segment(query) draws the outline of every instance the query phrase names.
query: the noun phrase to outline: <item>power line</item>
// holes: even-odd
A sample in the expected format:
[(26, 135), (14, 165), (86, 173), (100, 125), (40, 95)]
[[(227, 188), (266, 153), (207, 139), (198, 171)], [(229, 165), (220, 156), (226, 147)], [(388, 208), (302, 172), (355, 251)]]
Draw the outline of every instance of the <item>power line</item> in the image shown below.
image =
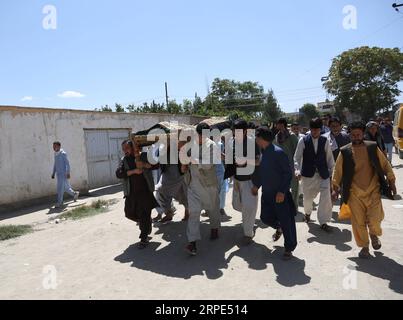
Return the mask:
[[(358, 45), (358, 43), (371, 37), (381, 31), (389, 27), (394, 24), (398, 21), (402, 19), (403, 17), (397, 17), (399, 18), (395, 19), (391, 22), (381, 27), (365, 36), (356, 41), (357, 44), (352, 44), (348, 47), (353, 47)], [(317, 67), (319, 66), (319, 64), (323, 63), (325, 60), (321, 60), (321, 61), (310, 68), (301, 74), (296, 77), (299, 78), (309, 73)], [(329, 59), (326, 59), (327, 62), (328, 60)], [(331, 62), (332, 60), (332, 59), (330, 60)]]

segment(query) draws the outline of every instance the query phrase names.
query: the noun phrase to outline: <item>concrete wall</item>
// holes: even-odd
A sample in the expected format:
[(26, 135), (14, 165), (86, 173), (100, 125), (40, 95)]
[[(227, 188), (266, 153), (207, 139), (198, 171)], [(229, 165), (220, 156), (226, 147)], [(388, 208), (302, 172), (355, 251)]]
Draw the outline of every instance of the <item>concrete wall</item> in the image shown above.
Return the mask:
[(190, 116), (151, 114), (107, 113), (99, 112), (53, 109), (0, 106), (0, 206), (18, 203), (55, 194), (56, 182), (50, 178), (53, 166), (54, 154), (52, 147), (53, 141), (58, 140), (62, 142), (62, 147), (68, 154), (71, 167), (71, 183), (74, 189), (88, 190), (88, 173), (84, 133), (84, 129), (130, 129), (134, 131), (144, 130), (161, 121), (176, 121), (188, 124), (196, 124), (204, 118)]

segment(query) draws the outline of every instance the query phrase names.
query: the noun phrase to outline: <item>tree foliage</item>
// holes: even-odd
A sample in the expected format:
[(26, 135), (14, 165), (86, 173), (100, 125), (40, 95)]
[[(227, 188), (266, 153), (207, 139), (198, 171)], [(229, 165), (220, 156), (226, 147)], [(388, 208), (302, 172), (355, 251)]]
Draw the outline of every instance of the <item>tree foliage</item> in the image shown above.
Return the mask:
[(385, 111), (392, 107), (396, 102), (396, 98), (400, 93), (398, 86), (398, 82), (403, 80), (403, 55), (398, 48), (392, 49), (388, 48), (368, 47), (364, 46), (346, 51), (334, 59), (329, 71), (329, 80), (323, 85), (330, 95), (335, 96), (336, 109), (339, 114), (345, 108), (351, 112), (360, 115), (366, 121), (380, 111)]
[(317, 109), (315, 105), (311, 103), (307, 103), (303, 105), (303, 106), (300, 110), (300, 117), (299, 122), (304, 125), (307, 126), (312, 119), (320, 116), (320, 114)]
[(263, 107), (261, 111), (261, 117), (263, 122), (266, 123), (272, 123), (274, 122), (284, 115), (276, 98), (272, 89), (270, 89), (266, 98), (263, 104)]
[(115, 112), (125, 112), (125, 110), (122, 106), (121, 104), (116, 103), (115, 106)]
[[(146, 113), (159, 113), (182, 114), (206, 116), (227, 116), (234, 119), (239, 118), (243, 118), (247, 120), (259, 120), (263, 117), (267, 122), (276, 120), (283, 114), (274, 95), (273, 90), (269, 90), (267, 94), (264, 92), (264, 88), (257, 82), (247, 81), (243, 82), (227, 79), (216, 78), (212, 83), (209, 94), (203, 99), (196, 94), (194, 100), (185, 99), (182, 103), (172, 100), (169, 101), (167, 106), (163, 103), (157, 103), (154, 101), (150, 104), (146, 102), (141, 105), (130, 104), (124, 108), (119, 104), (115, 104), (115, 112), (121, 112)], [(107, 106), (101, 110), (112, 112), (111, 108)]]

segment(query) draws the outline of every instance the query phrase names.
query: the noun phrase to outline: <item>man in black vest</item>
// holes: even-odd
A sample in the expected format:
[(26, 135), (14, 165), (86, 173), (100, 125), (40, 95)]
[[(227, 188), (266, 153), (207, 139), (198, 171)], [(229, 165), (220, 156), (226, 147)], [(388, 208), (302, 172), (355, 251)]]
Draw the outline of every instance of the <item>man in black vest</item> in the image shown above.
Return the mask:
[(376, 142), (368, 141), (364, 141), (365, 124), (359, 122), (355, 122), (350, 125), (352, 143), (342, 148), (336, 163), (332, 181), (334, 190), (333, 197), (337, 198), (342, 186), (342, 202), (348, 205), (351, 211), (351, 219), (353, 232), (357, 245), (362, 248), (359, 257), (364, 258), (370, 257), (369, 248), (369, 239), (371, 239), (372, 245), (374, 250), (378, 250), (382, 247), (379, 238), (382, 234), (381, 223), (384, 217), (384, 213), (381, 200), (381, 192), (386, 194), (392, 199), (396, 194), (395, 177), (391, 166), (384, 154), (377, 146)]
[(302, 181), (304, 201), (305, 221), (310, 223), (310, 218), (313, 208), (312, 204), (314, 199), (320, 194), (319, 206), (317, 212), (318, 218), (321, 228), (327, 232), (332, 231), (328, 225), (331, 219), (332, 213), (331, 185), (330, 178), (332, 172), (335, 164), (332, 151), (328, 139), (321, 135), (322, 121), (318, 118), (310, 120), (310, 133), (304, 138), (300, 139), (294, 157), (295, 169), (295, 173), (298, 179)]

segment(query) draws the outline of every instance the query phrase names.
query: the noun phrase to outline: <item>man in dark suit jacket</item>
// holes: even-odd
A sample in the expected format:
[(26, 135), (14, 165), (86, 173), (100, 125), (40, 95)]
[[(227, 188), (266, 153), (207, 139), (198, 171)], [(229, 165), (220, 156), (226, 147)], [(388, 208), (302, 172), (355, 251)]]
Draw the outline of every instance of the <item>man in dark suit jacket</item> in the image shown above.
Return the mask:
[(292, 177), (292, 170), (287, 155), (281, 148), (274, 145), (272, 143), (274, 137), (271, 131), (266, 127), (261, 127), (256, 130), (256, 142), (262, 150), (262, 157), (258, 171), (253, 180), (254, 186), (252, 190), (252, 194), (257, 194), (259, 188), (262, 187), (261, 211), (261, 218), (262, 222), (277, 230), (272, 239), (276, 242), (283, 234), (285, 239), (284, 246), (285, 246), (284, 259), (288, 260), (292, 257), (292, 253), (295, 249), (297, 245), (296, 226), (295, 222), (296, 208), (290, 190), (290, 185)]

